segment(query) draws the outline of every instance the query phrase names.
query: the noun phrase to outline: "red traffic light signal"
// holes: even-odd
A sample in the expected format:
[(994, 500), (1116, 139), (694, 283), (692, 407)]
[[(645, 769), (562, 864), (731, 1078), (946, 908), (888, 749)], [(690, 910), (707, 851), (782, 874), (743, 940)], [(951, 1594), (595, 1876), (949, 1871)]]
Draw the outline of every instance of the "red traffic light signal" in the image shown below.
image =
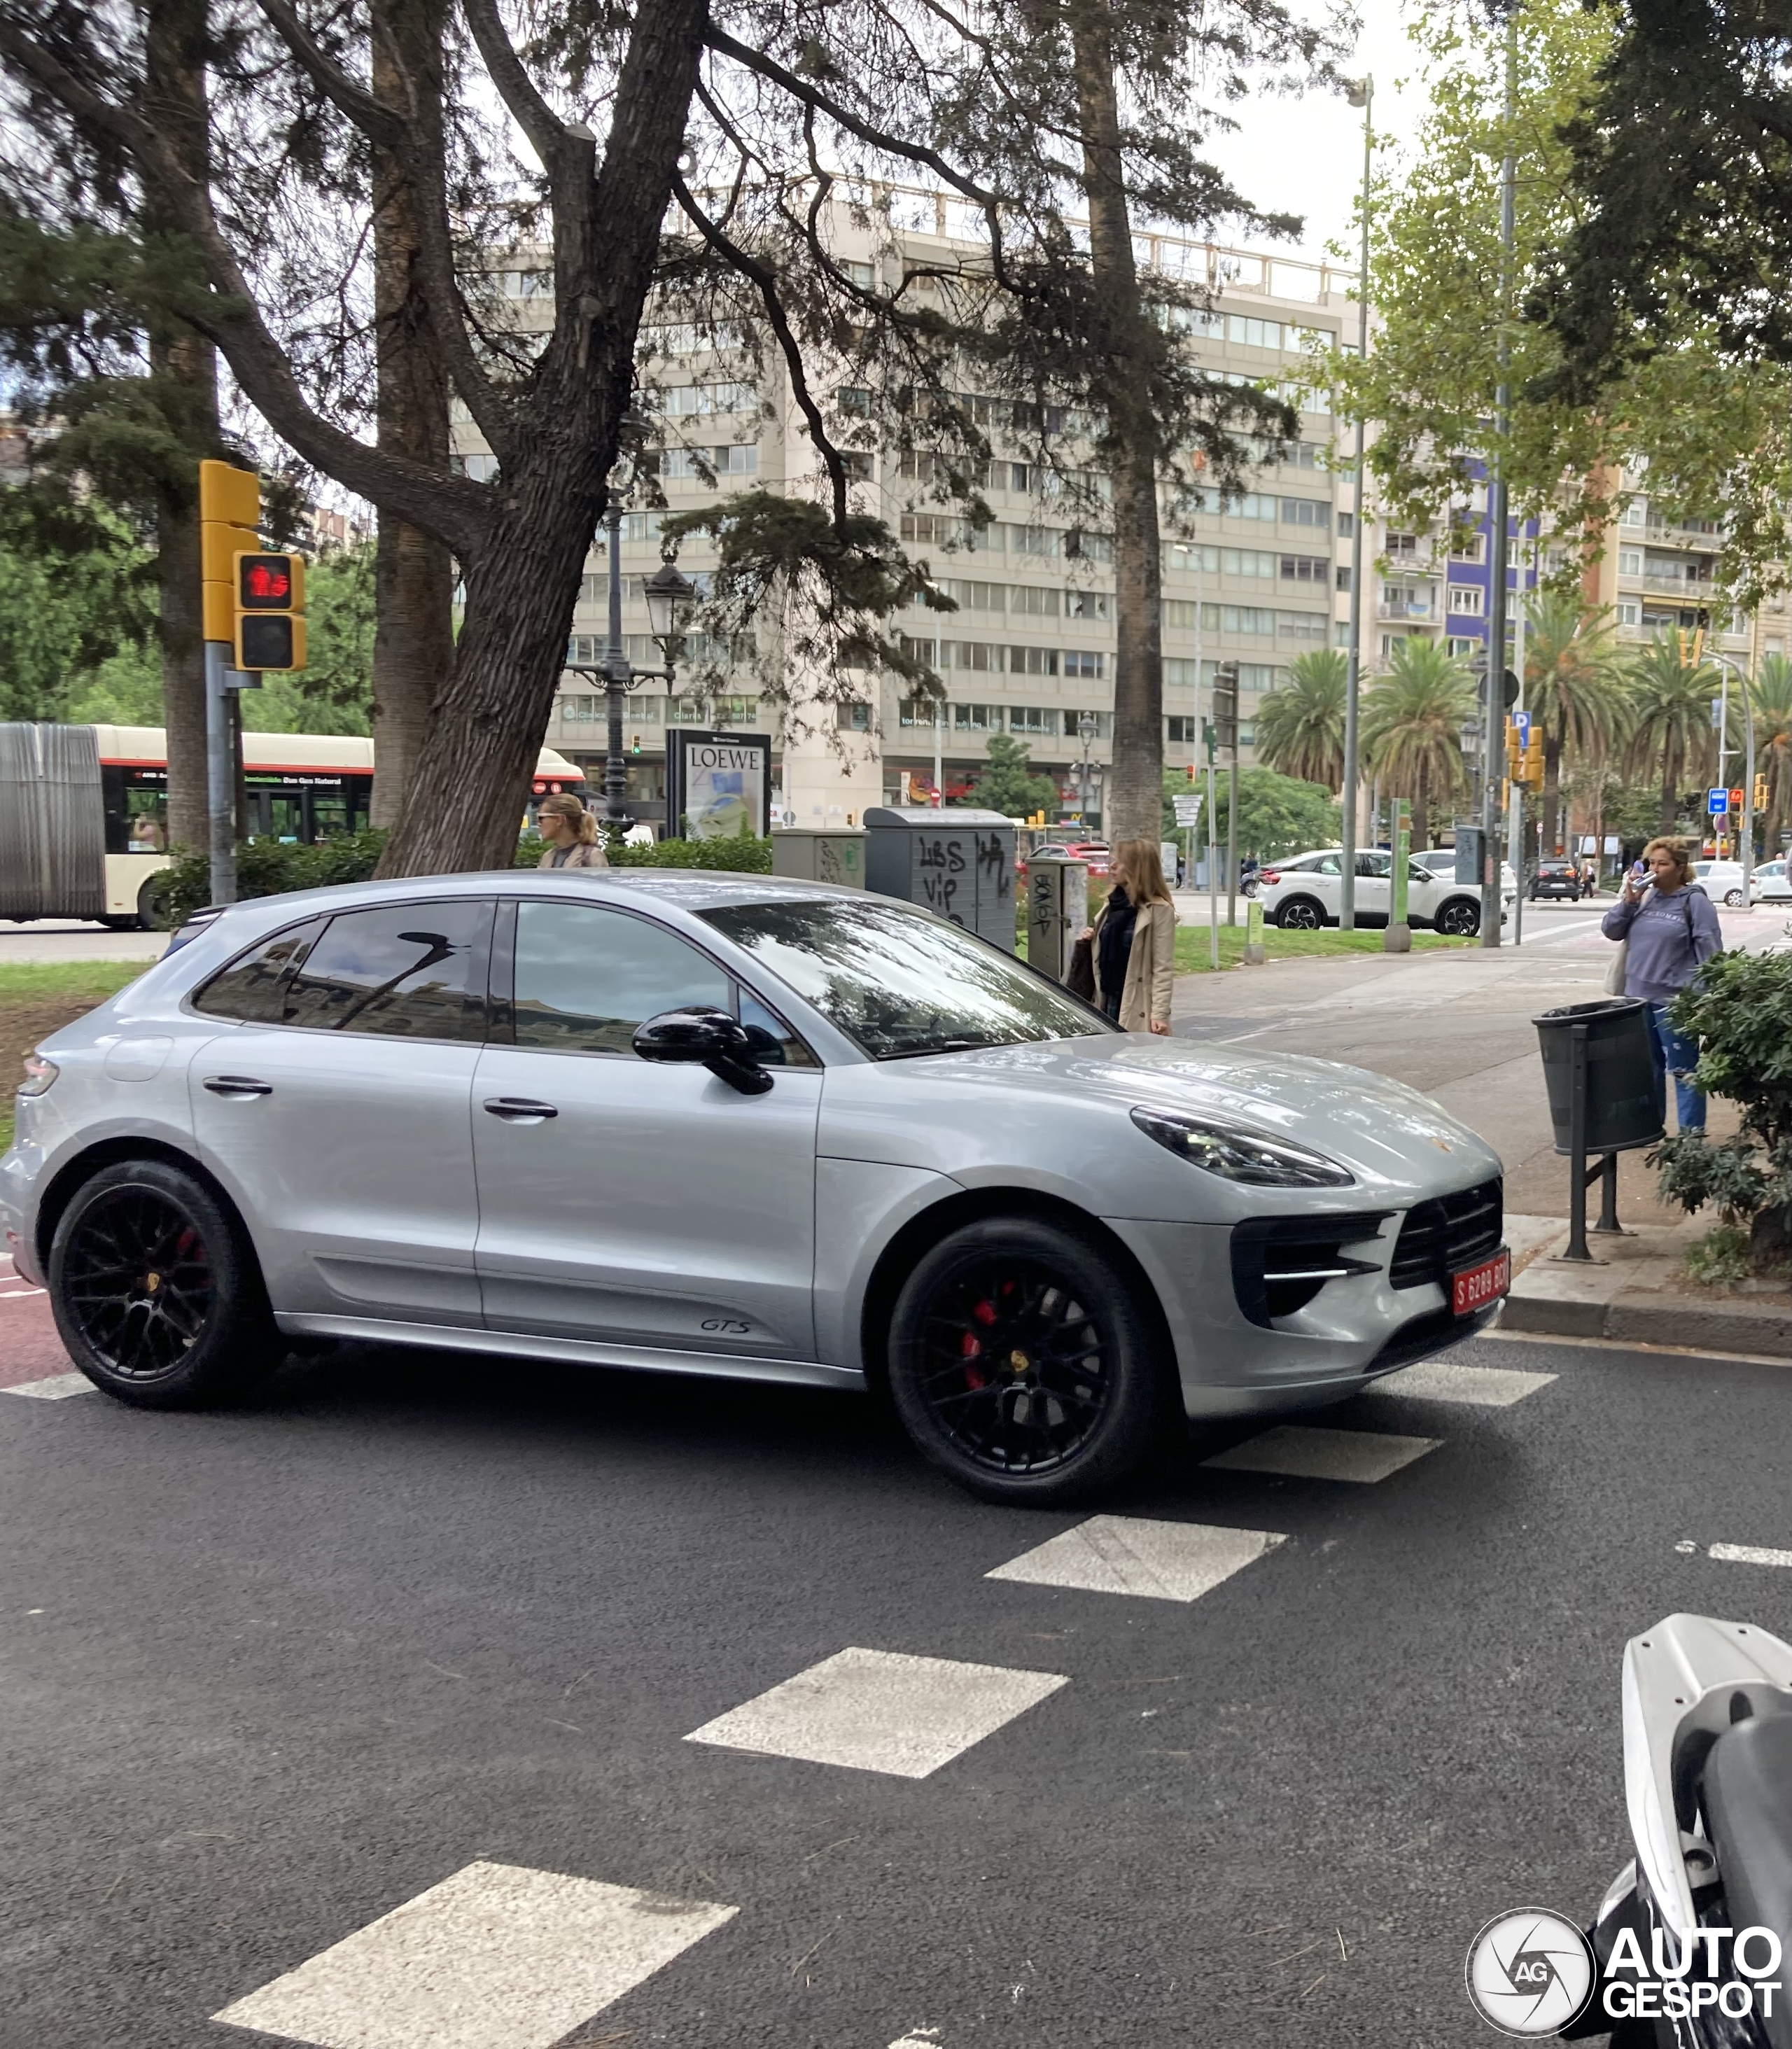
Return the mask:
[(1730, 811), (1739, 815), (1744, 807), (1746, 792), (1741, 787), (1731, 788), (1728, 792)]
[(296, 603), (293, 558), (286, 554), (243, 554), (238, 556), (238, 608), (243, 611), (262, 610), (284, 611), (293, 608)]

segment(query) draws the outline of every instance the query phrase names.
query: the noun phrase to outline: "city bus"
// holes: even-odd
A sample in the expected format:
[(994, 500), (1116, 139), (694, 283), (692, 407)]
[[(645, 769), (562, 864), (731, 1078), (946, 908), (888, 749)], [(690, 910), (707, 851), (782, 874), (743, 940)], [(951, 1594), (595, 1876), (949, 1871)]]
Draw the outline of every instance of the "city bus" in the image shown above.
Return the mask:
[[(121, 930), (154, 925), (154, 876), (168, 865), (166, 748), (162, 728), (0, 723), (0, 916), (17, 923), (44, 917), (95, 920)], [(245, 837), (308, 843), (363, 829), (367, 824), (374, 772), (374, 742), (366, 737), (244, 733)], [(551, 749), (542, 750), (533, 781), (532, 801), (558, 791), (589, 794), (582, 771)]]

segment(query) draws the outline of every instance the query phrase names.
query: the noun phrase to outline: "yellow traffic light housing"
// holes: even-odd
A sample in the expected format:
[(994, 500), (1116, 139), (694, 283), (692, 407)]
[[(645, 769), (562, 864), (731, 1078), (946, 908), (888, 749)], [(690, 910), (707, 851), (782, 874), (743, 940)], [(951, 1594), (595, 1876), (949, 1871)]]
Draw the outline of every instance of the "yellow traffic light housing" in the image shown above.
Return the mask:
[(256, 550), (240, 551), (234, 556), (233, 659), (236, 668), (245, 671), (297, 671), (306, 666), (303, 559), (293, 553)]
[(222, 461), (207, 459), (199, 465), (201, 558), (203, 636), (207, 641), (231, 642), (235, 638), (235, 558), (239, 552), (259, 547), (260, 494), (258, 475)]

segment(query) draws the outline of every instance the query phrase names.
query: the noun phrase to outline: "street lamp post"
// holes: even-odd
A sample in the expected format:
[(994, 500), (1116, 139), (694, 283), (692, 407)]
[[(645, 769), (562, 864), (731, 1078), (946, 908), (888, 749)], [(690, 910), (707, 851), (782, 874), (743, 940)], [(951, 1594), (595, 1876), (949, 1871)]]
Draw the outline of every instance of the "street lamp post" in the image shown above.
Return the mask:
[[(1743, 909), (1752, 911), (1751, 890), (1754, 861), (1754, 787), (1755, 772), (1755, 739), (1749, 678), (1738, 658), (1713, 649), (1708, 657), (1725, 671), (1722, 718), (1726, 725), (1728, 672), (1733, 670), (1738, 679), (1744, 713), (1745, 757), (1742, 826)], [(1728, 776), (1724, 758), (1728, 752), (1720, 725), (1719, 778), (1727, 783)]]
[(1483, 866), (1481, 881), (1479, 945), (1487, 949), (1501, 945), (1502, 892), (1498, 837), (1498, 745), (1503, 727), (1509, 550), (1508, 493), (1504, 445), (1510, 420), (1510, 345), (1509, 318), (1515, 237), (1515, 160), (1512, 134), (1516, 111), (1518, 0), (1508, 0), (1506, 22), (1506, 57), (1503, 111), (1506, 134), (1501, 181), (1501, 260), (1497, 299), (1497, 383), (1495, 400), (1495, 449), (1487, 479), (1491, 582), (1487, 609), (1488, 661), (1483, 705), (1483, 764), (1479, 811)]
[(1098, 729), (1097, 721), (1092, 713), (1086, 710), (1080, 716), (1077, 726), (1082, 748), (1080, 767), (1080, 791), (1083, 829), (1086, 834), (1090, 830), (1091, 783), (1090, 747)]
[[(1363, 481), (1365, 422), (1359, 406), (1355, 428), (1351, 583), (1341, 815), (1340, 928), (1353, 931), (1355, 923), (1355, 853), (1359, 760), (1359, 718), (1362, 631)], [(1366, 75), (1348, 86), (1348, 103), (1363, 111), (1363, 170), (1359, 288), (1359, 363), (1366, 362), (1367, 348), (1370, 214), (1372, 156), (1373, 77)]]
[(622, 632), (621, 527), (624, 497), (632, 481), (633, 465), (625, 458), (611, 474), (604, 518), (608, 558), (608, 633), (604, 659), (597, 664), (566, 663), (571, 672), (602, 679), (607, 698), (606, 756), (604, 778), (604, 822), (620, 838), (634, 823), (626, 803), (627, 764), (624, 748), (624, 708), (628, 693), (647, 679), (663, 680), (671, 688), (676, 684), (676, 660), (683, 646), (682, 620), (697, 593), (696, 586), (677, 569), (671, 552), (644, 587), (650, 633), (667, 657), (663, 669), (636, 669), (626, 657)]

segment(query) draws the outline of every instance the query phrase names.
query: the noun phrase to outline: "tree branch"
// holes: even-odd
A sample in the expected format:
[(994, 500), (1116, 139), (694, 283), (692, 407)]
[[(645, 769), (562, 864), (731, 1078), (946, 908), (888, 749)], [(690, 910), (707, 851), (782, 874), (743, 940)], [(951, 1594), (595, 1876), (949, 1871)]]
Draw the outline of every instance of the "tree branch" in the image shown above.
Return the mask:
[(464, 557), (477, 552), (489, 523), (483, 488), (463, 479), (445, 478), (414, 461), (375, 449), (325, 420), (305, 399), (284, 353), (260, 316), (243, 275), (218, 227), (208, 194), (184, 171), (155, 126), (79, 80), (6, 14), (0, 14), (0, 52), (84, 126), (127, 153), (163, 206), (199, 249), (212, 294), (204, 306), (183, 305), (180, 317), (221, 349), (247, 395), (270, 424), (302, 457), (356, 492), (430, 532)]
[(560, 171), (568, 137), (568, 129), (537, 88), (515, 52), (492, 0), (462, 0), (462, 10), (489, 76), (510, 112), (524, 133), (552, 181)]

